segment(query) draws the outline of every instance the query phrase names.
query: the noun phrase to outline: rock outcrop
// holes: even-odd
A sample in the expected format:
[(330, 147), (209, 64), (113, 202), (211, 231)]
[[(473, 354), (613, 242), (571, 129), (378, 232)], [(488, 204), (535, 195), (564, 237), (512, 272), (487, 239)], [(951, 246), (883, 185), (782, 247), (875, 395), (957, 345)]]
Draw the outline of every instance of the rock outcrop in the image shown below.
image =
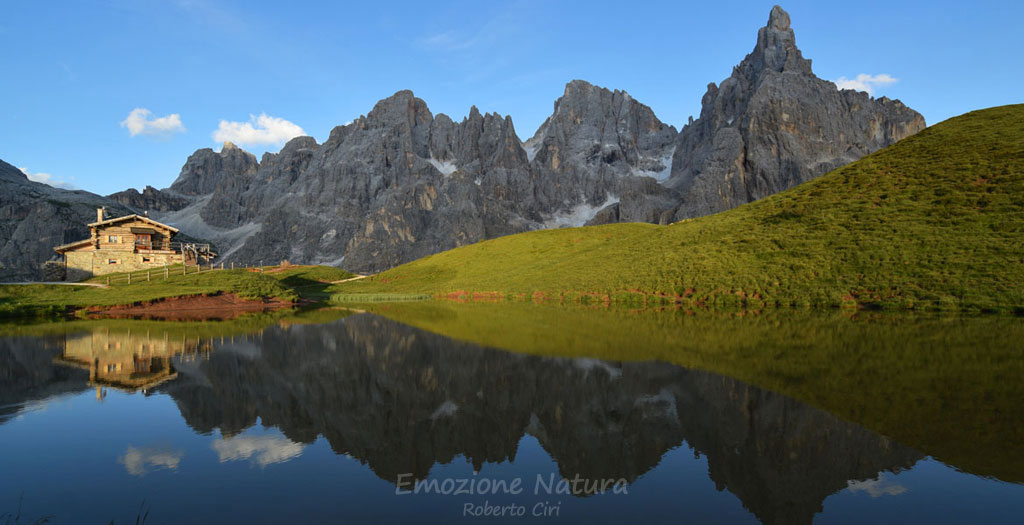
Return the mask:
[(258, 167), (258, 163), (254, 155), (239, 148), (230, 142), (224, 142), (221, 153), (216, 152), (209, 148), (200, 149), (191, 155), (186, 162), (179, 176), (169, 189), (175, 192), (184, 195), (192, 196), (209, 194), (216, 190), (217, 186), (227, 180), (235, 177), (252, 175)]
[(167, 212), (181, 209), (187, 206), (190, 201), (185, 198), (173, 194), (169, 192), (159, 190), (151, 186), (147, 185), (141, 193), (133, 188), (112, 194), (106, 197), (134, 210), (146, 212), (147, 211)]
[[(219, 243), (227, 258), (247, 262), (282, 260), (336, 264), (358, 271), (376, 271), (440, 251), (494, 237), (548, 227), (581, 226), (621, 195), (669, 193), (653, 177), (667, 178), (676, 131), (658, 120), (650, 109), (620, 91), (612, 91), (577, 80), (568, 84), (552, 115), (526, 144), (520, 142), (511, 118), (471, 107), (468, 116), (458, 123), (443, 114), (433, 115), (425, 103), (406, 90), (380, 101), (368, 115), (334, 129), (324, 145), (307, 136), (291, 140), (278, 154), (266, 154), (260, 162), (227, 145), (220, 154), (204, 149), (193, 154), (168, 192), (188, 196), (193, 202), (184, 210), (160, 215), (161, 220)], [(625, 206), (615, 220), (657, 220), (659, 214), (639, 207)]]
[(789, 15), (776, 5), (771, 12), (767, 26), (760, 29), (754, 49), (718, 87), (712, 82), (703, 98), (701, 117), (681, 130), (674, 155), (672, 175), (666, 186), (680, 193), (682, 201), (675, 215), (676, 220), (719, 212), (781, 191), (821, 175), (924, 129), (924, 118), (897, 100), (873, 99), (865, 93), (839, 89), (832, 83), (818, 78), (812, 73), (810, 60), (804, 58), (796, 45)]
[[(640, 103), (623, 91), (611, 91), (575, 79), (567, 85), (563, 96), (555, 102), (553, 114), (543, 123), (534, 136), (525, 143), (525, 148), (540, 179), (553, 181), (552, 188), (556, 202), (581, 203), (592, 207), (613, 206), (618, 210), (616, 221), (658, 221), (658, 210), (653, 211), (632, 196), (637, 193), (654, 196), (666, 193), (657, 182), (668, 178), (677, 133), (674, 127), (661, 123), (650, 108)], [(572, 208), (557, 211), (572, 215)], [(593, 218), (594, 214), (587, 216), (576, 216), (583, 219)], [(570, 222), (559, 224), (555, 225), (578, 225)]]

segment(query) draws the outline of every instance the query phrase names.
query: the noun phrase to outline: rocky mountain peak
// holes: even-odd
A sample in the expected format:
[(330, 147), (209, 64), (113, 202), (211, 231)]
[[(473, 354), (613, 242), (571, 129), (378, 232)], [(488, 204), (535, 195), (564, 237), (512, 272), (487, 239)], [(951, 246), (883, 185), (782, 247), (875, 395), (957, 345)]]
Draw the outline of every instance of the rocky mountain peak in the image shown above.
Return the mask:
[(684, 128), (680, 133), (668, 186), (681, 193), (682, 201), (675, 216), (676, 220), (714, 213), (787, 189), (891, 144), (924, 128), (924, 117), (899, 102), (884, 98), (874, 99), (863, 93), (837, 89), (835, 84), (818, 78), (812, 73), (810, 60), (803, 57), (796, 44), (788, 13), (776, 5), (770, 13), (767, 25), (759, 30), (756, 46), (720, 85), (710, 84), (703, 98), (700, 118)]
[(676, 129), (659, 121), (651, 109), (635, 100), (625, 91), (614, 91), (579, 80), (573, 80), (566, 85), (564, 93), (554, 104), (554, 111), (525, 146), (531, 159), (545, 168), (557, 170), (567, 162), (576, 166), (619, 165), (615, 170), (620, 175), (627, 174), (633, 169), (648, 169), (643, 160), (661, 158), (676, 136)]
[(106, 196), (110, 199), (130, 208), (138, 213), (150, 211), (166, 212), (179, 210), (188, 205), (188, 200), (182, 197), (163, 192), (147, 184), (141, 193), (132, 188)]
[(795, 34), (790, 25), (790, 17), (788, 13), (777, 5), (772, 8), (767, 25), (759, 30), (757, 43), (754, 49), (739, 66), (741, 70), (745, 70), (750, 78), (766, 70), (777, 72), (794, 72), (812, 75), (811, 61), (803, 57), (795, 42)]
[(305, 149), (316, 148), (318, 145), (315, 138), (308, 136), (298, 136), (289, 140), (281, 150), (281, 153)]
[(249, 176), (255, 173), (259, 164), (255, 156), (230, 142), (225, 142), (219, 153), (207, 148), (198, 150), (189, 157), (177, 178), (170, 188), (175, 192), (185, 195), (203, 195), (212, 193), (220, 181), (227, 177)]
[(424, 101), (416, 97), (411, 90), (402, 90), (378, 102), (366, 117), (368, 126), (372, 128), (389, 127), (399, 124), (409, 128), (415, 127), (421, 124), (429, 125), (433, 117)]
[(12, 182), (23, 182), (28, 180), (24, 172), (9, 164), (1, 160), (0, 161), (0, 180)]
[(770, 13), (769, 19), (767, 27), (771, 29), (783, 31), (790, 29), (790, 16), (780, 5), (774, 5)]

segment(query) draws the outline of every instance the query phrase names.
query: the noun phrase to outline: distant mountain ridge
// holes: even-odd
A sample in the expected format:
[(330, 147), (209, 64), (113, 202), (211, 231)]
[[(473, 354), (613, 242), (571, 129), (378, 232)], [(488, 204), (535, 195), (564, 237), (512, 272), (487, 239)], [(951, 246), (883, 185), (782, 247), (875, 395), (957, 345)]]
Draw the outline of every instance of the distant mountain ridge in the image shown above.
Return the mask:
[(838, 89), (834, 84), (817, 78), (797, 48), (787, 13), (776, 5), (753, 50), (720, 86), (709, 85), (700, 117), (679, 131), (659, 120), (651, 109), (626, 94), (573, 79), (554, 105), (553, 113), (528, 141), (520, 142), (511, 118), (494, 113), (481, 114), (475, 105), (461, 122), (431, 113), (425, 102), (404, 90), (378, 102), (367, 115), (334, 129), (322, 145), (310, 137), (295, 137), (276, 154), (266, 153), (259, 159), (229, 143), (219, 153), (207, 148), (193, 152), (170, 189), (120, 192), (109, 196), (123, 206), (145, 211), (191, 235), (216, 242), (224, 260), (246, 263), (288, 261), (337, 265), (358, 272), (378, 271), (431, 254), (486, 239), (537, 229), (617, 222), (664, 223), (720, 211), (781, 191), (891, 144), (926, 127), (922, 116), (899, 102)]

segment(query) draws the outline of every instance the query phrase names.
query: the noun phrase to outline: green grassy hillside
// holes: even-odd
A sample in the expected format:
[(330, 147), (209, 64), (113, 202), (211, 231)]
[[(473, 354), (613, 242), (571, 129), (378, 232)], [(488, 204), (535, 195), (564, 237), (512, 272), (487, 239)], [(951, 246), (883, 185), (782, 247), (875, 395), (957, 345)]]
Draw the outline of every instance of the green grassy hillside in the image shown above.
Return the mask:
[(1024, 138), (1024, 104), (977, 111), (940, 123), (891, 147), (790, 190), (720, 214), (665, 226), (630, 224), (538, 231), (495, 239), (423, 258), (367, 279), (330, 288), (338, 293), (498, 293), (523, 297), (588, 296), (610, 301), (654, 298), (696, 305), (760, 307), (764, 305), (849, 306), (991, 310), (1020, 310), (1024, 305)]

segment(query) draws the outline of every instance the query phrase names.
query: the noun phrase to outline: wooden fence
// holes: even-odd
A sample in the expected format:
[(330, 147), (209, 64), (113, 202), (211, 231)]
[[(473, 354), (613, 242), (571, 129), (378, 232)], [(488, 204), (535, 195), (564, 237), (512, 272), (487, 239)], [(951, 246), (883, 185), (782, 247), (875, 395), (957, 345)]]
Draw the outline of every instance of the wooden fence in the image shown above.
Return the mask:
[(218, 264), (211, 263), (194, 265), (181, 265), (165, 266), (157, 268), (108, 275), (103, 278), (106, 285), (128, 285), (154, 281), (163, 281), (183, 279), (190, 275), (215, 271), (242, 269), (247, 269), (251, 271), (262, 273), (265, 268), (262, 264), (258, 266), (240, 265), (236, 266), (233, 262), (227, 265), (222, 262)]

